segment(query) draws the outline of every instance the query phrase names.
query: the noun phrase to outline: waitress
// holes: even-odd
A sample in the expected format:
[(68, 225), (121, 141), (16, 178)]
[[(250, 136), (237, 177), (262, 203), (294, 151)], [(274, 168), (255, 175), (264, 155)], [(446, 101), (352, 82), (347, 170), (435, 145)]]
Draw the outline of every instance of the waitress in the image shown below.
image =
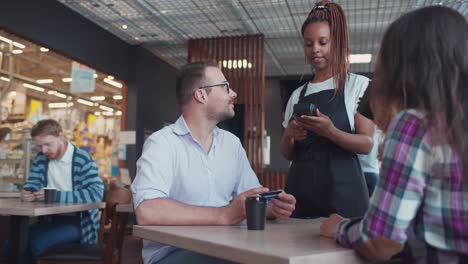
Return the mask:
[[(286, 184), (286, 191), (297, 198), (296, 210), (292, 217), (304, 218), (327, 217), (332, 213), (337, 213), (346, 217), (364, 216), (369, 204), (368, 192), (357, 154), (368, 154), (373, 146), (372, 136), (374, 128), (373, 122), (356, 112), (358, 103), (368, 85), (369, 79), (349, 72), (348, 32), (345, 14), (340, 6), (329, 1), (320, 1), (315, 5), (302, 26), (302, 33), (304, 44), (304, 53), (308, 63), (312, 66), (312, 79), (303, 86), (296, 89), (288, 101), (283, 124), (285, 130), (281, 140), (281, 153), (292, 162)], [(317, 108), (314, 116), (293, 116), (293, 108), (296, 103), (305, 104), (313, 103)]]

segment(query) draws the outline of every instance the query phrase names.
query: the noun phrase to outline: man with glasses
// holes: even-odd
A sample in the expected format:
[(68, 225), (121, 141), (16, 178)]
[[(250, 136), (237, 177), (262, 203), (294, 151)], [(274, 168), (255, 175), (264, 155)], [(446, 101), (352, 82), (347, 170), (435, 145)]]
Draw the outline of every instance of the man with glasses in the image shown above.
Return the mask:
[[(239, 139), (230, 133), (215, 126), (220, 122), (235, 116), (234, 105), (237, 94), (229, 85), (220, 69), (214, 64), (205, 62), (189, 63), (182, 69), (176, 93), (181, 108), (182, 114), (176, 122), (151, 135), (145, 142), (142, 155), (137, 164), (137, 174), (132, 186), (133, 198), (137, 223), (144, 225), (234, 225), (245, 219), (244, 201), (246, 197), (258, 194), (269, 190), (260, 185), (250, 165)], [(226, 263), (226, 261), (150, 241), (144, 241), (143, 258), (145, 263)], [(268, 209), (269, 218), (288, 219), (295, 207), (295, 198), (291, 195), (282, 192), (278, 199), (274, 199)]]

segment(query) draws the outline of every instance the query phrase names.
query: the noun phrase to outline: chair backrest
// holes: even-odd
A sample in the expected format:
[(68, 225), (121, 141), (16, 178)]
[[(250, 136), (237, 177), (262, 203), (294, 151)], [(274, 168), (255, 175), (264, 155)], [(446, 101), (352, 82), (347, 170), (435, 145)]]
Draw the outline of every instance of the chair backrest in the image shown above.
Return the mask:
[(104, 237), (105, 225), (107, 221), (110, 221), (110, 232), (107, 240), (105, 244), (105, 263), (114, 263), (120, 261), (121, 251), (126, 228), (127, 221), (129, 213), (116, 212), (116, 206), (119, 204), (126, 204), (131, 202), (132, 198), (131, 192), (128, 188), (120, 186), (116, 184), (111, 184), (105, 200), (106, 205), (104, 210), (101, 215), (101, 226), (99, 232), (99, 244), (104, 245)]

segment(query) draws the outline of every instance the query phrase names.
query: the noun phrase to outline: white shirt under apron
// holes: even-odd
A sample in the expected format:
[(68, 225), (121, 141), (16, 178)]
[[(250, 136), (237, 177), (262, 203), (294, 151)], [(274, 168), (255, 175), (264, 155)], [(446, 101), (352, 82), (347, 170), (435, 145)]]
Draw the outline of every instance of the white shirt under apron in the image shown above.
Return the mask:
[[(345, 83), (344, 93), (344, 97), (348, 118), (350, 125), (352, 131), (355, 131), (354, 116), (357, 112), (358, 103), (360, 97), (362, 97), (369, 83), (369, 79), (367, 77), (359, 75), (352, 73), (350, 73)], [(295, 90), (290, 97), (287, 106), (285, 110), (285, 114), (284, 119), (282, 124), (285, 129), (288, 125), (291, 117), (293, 113), (293, 109), (294, 105), (299, 101), (299, 97), (302, 90), (303, 86), (301, 86)], [(320, 92), (325, 90), (334, 89), (334, 83), (333, 78), (331, 78), (319, 83), (307, 83), (307, 89), (304, 96), (311, 94)]]

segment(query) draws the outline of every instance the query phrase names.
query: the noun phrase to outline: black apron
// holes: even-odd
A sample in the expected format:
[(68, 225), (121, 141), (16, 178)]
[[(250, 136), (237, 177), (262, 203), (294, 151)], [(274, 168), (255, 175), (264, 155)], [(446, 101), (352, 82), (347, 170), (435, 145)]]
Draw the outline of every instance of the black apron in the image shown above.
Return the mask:
[[(285, 191), (295, 196), (297, 202), (292, 217), (304, 218), (327, 217), (332, 213), (337, 213), (344, 217), (362, 217), (367, 210), (369, 203), (368, 193), (365, 181), (357, 155), (340, 147), (328, 139), (309, 131), (305, 140), (295, 142), (294, 149), (294, 156), (287, 179)], [(316, 105), (320, 112), (328, 116), (336, 127), (345, 132), (352, 133), (347, 113), (343, 95), (335, 95), (333, 89), (326, 90), (304, 96), (307, 89), (307, 83), (300, 93), (299, 102), (312, 103)]]

